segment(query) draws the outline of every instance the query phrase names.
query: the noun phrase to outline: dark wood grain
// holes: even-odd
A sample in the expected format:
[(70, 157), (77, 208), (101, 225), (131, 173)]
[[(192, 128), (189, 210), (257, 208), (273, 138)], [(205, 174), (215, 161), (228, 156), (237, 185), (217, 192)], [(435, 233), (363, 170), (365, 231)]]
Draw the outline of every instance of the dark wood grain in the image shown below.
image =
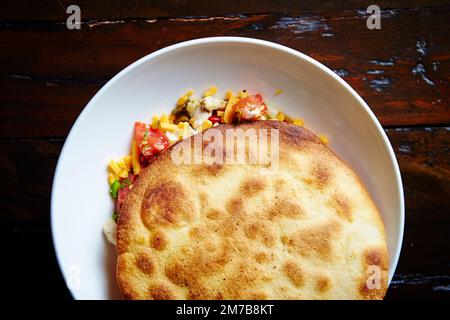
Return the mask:
[[(403, 247), (396, 275), (386, 298), (417, 298), (417, 295), (426, 292), (429, 298), (439, 298), (450, 297), (450, 258), (448, 251), (450, 240), (448, 233), (450, 222), (450, 216), (448, 210), (450, 206), (450, 161), (448, 156), (450, 141), (450, 128), (404, 128), (386, 130), (397, 156), (404, 182), (406, 207), (406, 223)], [(3, 168), (0, 178), (0, 191), (2, 202), (0, 200), (1, 224), (15, 230), (20, 230), (32, 227), (49, 234), (49, 217), (50, 189), (53, 172), (58, 155), (63, 143), (63, 139), (19, 139), (17, 140), (0, 140), (0, 164)], [(47, 244), (46, 249), (51, 250), (50, 244)], [(75, 196), (83, 197), (81, 188), (80, 194)], [(33, 159), (31, 167), (28, 159)]]
[(18, 77), (12, 77), (8, 79), (0, 78), (0, 86), (3, 90), (0, 100), (0, 105), (0, 138), (33, 137), (62, 137), (66, 136), (81, 111), (89, 101), (101, 87), (101, 83), (82, 83), (66, 81), (37, 80)]
[(388, 129), (387, 133), (394, 148), (399, 164), (403, 181), (406, 207), (405, 232), (402, 250), (396, 274), (388, 294), (388, 298), (414, 298), (437, 298), (450, 297), (450, 239), (449, 235), (450, 225), (450, 159), (449, 155), (450, 139), (450, 128), (434, 128), (416, 129), (405, 128), (401, 129)]
[[(6, 88), (0, 100), (0, 137), (22, 137), (65, 136), (75, 118), (98, 88), (128, 64), (153, 51), (171, 44), (190, 39), (209, 36), (228, 35), (254, 37), (277, 42), (299, 50), (322, 62), (338, 73), (354, 87), (370, 105), (384, 126), (396, 126), (444, 124), (450, 123), (449, 85), (450, 67), (450, 42), (448, 38), (449, 24), (442, 23), (450, 20), (450, 9), (402, 9), (383, 13), (382, 30), (372, 31), (365, 28), (365, 17), (355, 11), (331, 12), (298, 16), (288, 16), (272, 14), (212, 18), (160, 19), (148, 21), (116, 21), (112, 23), (85, 23), (80, 31), (69, 31), (63, 23), (23, 23), (3, 24), (0, 28), (0, 61), (3, 73), (0, 81)], [(56, 111), (58, 116), (51, 118), (46, 110)], [(24, 115), (26, 121), (14, 121)], [(27, 118), (35, 120), (31, 127)]]
[(57, 160), (64, 141), (63, 139), (10, 139), (6, 140), (0, 140), (0, 168), (0, 197), (2, 200), (0, 206), (0, 225), (9, 225), (15, 228), (32, 227), (44, 227), (48, 225), (50, 220), (50, 195), (53, 176)]
[[(75, 2), (71, 0), (43, 0), (39, 1), (27, 0), (3, 0), (0, 6), (0, 20), (5, 21), (59, 21), (67, 19), (66, 8), (72, 4), (76, 4), (81, 8), (83, 20), (137, 19), (142, 19), (166, 17), (173, 17), (204, 16), (208, 17), (235, 14), (246, 14), (279, 13), (291, 15), (301, 14), (311, 11), (364, 10), (375, 2), (370, 0), (341, 0), (337, 1), (297, 0), (287, 0), (283, 1), (273, 0), (252, 0), (228, 2), (211, 0), (207, 1), (153, 0), (128, 0), (124, 6), (124, 0), (79, 0)], [(448, 0), (379, 0), (375, 3), (383, 9), (406, 8), (423, 8), (448, 6)]]

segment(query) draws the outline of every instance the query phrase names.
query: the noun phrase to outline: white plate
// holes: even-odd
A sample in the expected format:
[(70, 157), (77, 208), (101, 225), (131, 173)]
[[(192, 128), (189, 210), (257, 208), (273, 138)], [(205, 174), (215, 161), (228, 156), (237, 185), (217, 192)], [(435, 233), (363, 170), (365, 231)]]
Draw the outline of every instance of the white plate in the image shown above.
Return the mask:
[[(106, 242), (102, 233), (102, 226), (113, 210), (113, 204), (108, 193), (106, 165), (110, 159), (121, 157), (129, 152), (134, 122), (138, 120), (149, 122), (152, 115), (170, 112), (177, 98), (190, 88), (200, 92), (215, 84), (223, 94), (227, 89), (237, 90), (245, 88), (254, 93), (261, 92), (272, 107), (279, 108), (289, 115), (304, 118), (307, 127), (317, 133), (324, 133), (329, 137), (332, 149), (358, 173), (369, 190), (382, 214), (386, 229), (390, 259), (389, 281), (393, 275), (400, 251), (403, 236), (404, 212), (403, 190), (397, 162), (391, 146), (381, 126), (365, 102), (347, 83), (323, 65), (305, 55), (281, 45), (254, 39), (230, 37), (220, 37), (194, 40), (174, 45), (146, 56), (123, 70), (105, 85), (88, 104), (76, 121), (66, 141), (57, 165), (52, 191), (51, 212), (53, 239), (60, 267), (75, 299), (98, 299), (121, 298), (115, 279), (115, 249)], [(276, 89), (282, 89), (283, 93), (275, 98), (274, 93)]]

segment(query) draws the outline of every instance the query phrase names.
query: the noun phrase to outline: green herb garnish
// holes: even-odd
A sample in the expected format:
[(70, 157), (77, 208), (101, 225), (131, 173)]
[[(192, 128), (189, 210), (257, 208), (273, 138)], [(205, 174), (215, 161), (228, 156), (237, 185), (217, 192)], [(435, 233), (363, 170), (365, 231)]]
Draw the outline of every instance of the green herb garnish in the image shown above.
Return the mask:
[(116, 199), (118, 196), (119, 189), (122, 187), (120, 182), (118, 181), (120, 180), (115, 180), (112, 184), (110, 188), (110, 193), (113, 198)]
[(131, 185), (131, 181), (128, 179), (124, 179), (124, 181), (123, 179), (121, 183), (122, 187), (122, 188), (129, 187)]

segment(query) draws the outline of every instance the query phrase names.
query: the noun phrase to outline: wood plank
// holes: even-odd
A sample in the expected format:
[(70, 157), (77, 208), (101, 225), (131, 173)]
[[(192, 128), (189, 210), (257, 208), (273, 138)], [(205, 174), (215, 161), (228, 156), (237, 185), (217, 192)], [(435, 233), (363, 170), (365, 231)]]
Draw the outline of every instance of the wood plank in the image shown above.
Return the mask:
[[(296, 15), (311, 11), (365, 10), (374, 1), (362, 0), (319, 1), (313, 0), (286, 0), (282, 1), (266, 0), (258, 0), (236, 1), (231, 4), (226, 1), (190, 1), (168, 0), (163, 1), (155, 0), (138, 0), (128, 1), (125, 7), (122, 0), (79, 0), (75, 2), (82, 10), (82, 20), (139, 19), (145, 19), (163, 17), (198, 16), (217, 16), (237, 14), (283, 13), (289, 15)], [(3, 0), (1, 4), (0, 21), (63, 21), (67, 19), (66, 8), (70, 5), (75, 3), (71, 0), (60, 0), (56, 1), (46, 0), (37, 1), (27, 0)], [(379, 0), (375, 3), (383, 9), (437, 7), (448, 6), (448, 1), (442, 0)]]
[(82, 83), (70, 81), (38, 80), (25, 77), (13, 77), (9, 79), (0, 78), (0, 86), (2, 89), (2, 95), (0, 105), (0, 138), (23, 137), (65, 137), (74, 123), (78, 115), (89, 101), (101, 87), (104, 82), (94, 83)]
[[(404, 246), (405, 251), (402, 255), (402, 261), (405, 265), (404, 270), (410, 273), (414, 272), (414, 268), (406, 269), (406, 267), (413, 267), (416, 261), (421, 261), (422, 266), (433, 262), (442, 271), (450, 271), (449, 260), (448, 255), (442, 257), (436, 244), (443, 242), (450, 246), (450, 239), (446, 233), (434, 230), (446, 230), (450, 224), (450, 216), (448, 210), (450, 206), (450, 128), (427, 128), (425, 129), (388, 129), (387, 133), (394, 147), (401, 170), (404, 186), (406, 209), (406, 232)], [(430, 259), (431, 255), (435, 258)]]
[(35, 227), (46, 227), (50, 222), (50, 195), (54, 172), (59, 154), (62, 148), (64, 140), (62, 139), (51, 140), (41, 139), (33, 139), (19, 140), (13, 139), (11, 140), (0, 140), (0, 166), (2, 169), (0, 172), (0, 199), (2, 200), (0, 204), (0, 224), (2, 227), (9, 226), (12, 228)]
[(403, 246), (396, 275), (390, 288), (387, 299), (425, 297), (429, 299), (450, 297), (450, 258), (447, 251), (450, 246), (450, 239), (448, 235), (450, 220), (449, 210), (450, 206), (450, 128), (440, 128), (407, 129), (389, 129), (387, 132), (397, 156), (401, 171), (404, 187), (406, 210), (405, 232)]
[[(421, 10), (398, 10), (384, 13), (382, 30), (372, 31), (365, 27), (365, 17), (346, 12), (297, 16), (269, 15), (218, 18), (160, 19), (148, 21), (119, 21), (112, 23), (85, 24), (80, 31), (68, 31), (63, 23), (3, 24), (0, 28), (0, 62), (3, 72), (0, 78), (4, 90), (0, 102), (0, 137), (21, 137), (66, 136), (72, 122), (100, 86), (126, 66), (144, 55), (171, 44), (190, 39), (208, 36), (230, 35), (254, 37), (277, 42), (301, 51), (322, 62), (342, 76), (370, 105), (384, 126), (433, 125), (450, 123), (450, 85), (450, 42), (448, 36), (450, 25), (442, 23), (450, 20), (450, 9), (435, 10), (425, 9)], [(13, 121), (22, 117), (36, 120), (34, 125), (29, 127), (28, 122)], [(55, 116), (49, 115), (48, 110), (56, 110)], [(51, 126), (45, 122), (51, 121)]]
[[(419, 294), (432, 298), (448, 297), (450, 282), (450, 258), (448, 254), (450, 240), (448, 236), (450, 197), (450, 159), (449, 155), (450, 137), (450, 128), (408, 128), (386, 130), (398, 158), (404, 183), (406, 207), (406, 224), (403, 249), (395, 278), (389, 291), (388, 298), (407, 297), (415, 297)], [(2, 202), (0, 200), (1, 224), (4, 228), (17, 229), (33, 227), (48, 230), (51, 181), (57, 158), (63, 143), (62, 139), (51, 140), (43, 139), (19, 139), (17, 140), (0, 140), (0, 165), (3, 169), (0, 178), (0, 191)], [(28, 159), (33, 159), (31, 166)]]

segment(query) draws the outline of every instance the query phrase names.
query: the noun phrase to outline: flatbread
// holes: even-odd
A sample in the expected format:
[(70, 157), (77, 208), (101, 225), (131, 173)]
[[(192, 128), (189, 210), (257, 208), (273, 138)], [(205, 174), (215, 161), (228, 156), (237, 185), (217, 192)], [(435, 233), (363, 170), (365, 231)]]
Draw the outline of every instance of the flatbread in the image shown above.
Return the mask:
[[(311, 132), (304, 128), (278, 121), (259, 121), (236, 126), (222, 125), (209, 129), (225, 134), (227, 129), (260, 130), (279, 133), (278, 164), (276, 168), (263, 163), (208, 163), (211, 157), (203, 159), (200, 164), (174, 163), (173, 151), (177, 148), (194, 146), (195, 138), (183, 140), (160, 154), (142, 171), (127, 197), (120, 213), (117, 234), (117, 280), (124, 297), (128, 299), (382, 299), (387, 289), (388, 258), (384, 227), (379, 212), (357, 175)], [(275, 136), (269, 136), (266, 150), (272, 157), (272, 142)], [(225, 153), (227, 148), (221, 147), (212, 155)], [(209, 146), (203, 143), (197, 154)], [(248, 147), (247, 157), (256, 151)]]

